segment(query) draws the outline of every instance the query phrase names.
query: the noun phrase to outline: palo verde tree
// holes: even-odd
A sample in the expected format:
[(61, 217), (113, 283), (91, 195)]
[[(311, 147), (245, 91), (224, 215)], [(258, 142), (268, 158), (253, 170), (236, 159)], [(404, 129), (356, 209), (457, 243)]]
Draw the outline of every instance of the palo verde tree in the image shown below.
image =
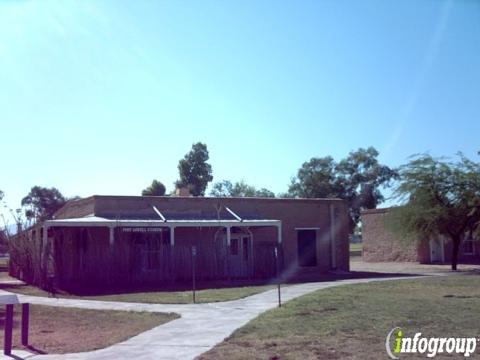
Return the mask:
[(271, 191), (265, 188), (257, 189), (253, 186), (246, 183), (243, 181), (233, 183), (227, 180), (223, 180), (214, 184), (210, 193), (211, 196), (224, 197), (275, 197), (275, 194)]
[(192, 145), (192, 149), (180, 160), (178, 165), (179, 175), (180, 179), (176, 181), (175, 185), (178, 187), (188, 187), (192, 195), (197, 196), (204, 196), (206, 188), (209, 182), (213, 180), (211, 165), (207, 162), (209, 159), (209, 153), (206, 144), (199, 142)]
[(37, 186), (33, 186), (30, 191), (29, 194), (22, 199), (21, 204), (25, 209), (25, 215), (28, 219), (40, 222), (52, 218), (53, 214), (63, 206), (68, 200), (61, 194), (59, 190), (53, 187), (49, 188)]
[(339, 198), (347, 201), (350, 215), (350, 233), (352, 233), (359, 220), (361, 210), (374, 208), (385, 200), (379, 188), (390, 186), (391, 181), (397, 178), (397, 171), (379, 163), (378, 158), (379, 153), (375, 148), (371, 147), (366, 149), (362, 148), (351, 152), (346, 158), (337, 163), (330, 156), (319, 158), (315, 157), (303, 164), (289, 186), (288, 195), (294, 197)]
[(459, 250), (462, 240), (465, 236), (478, 237), (480, 222), (480, 164), (472, 161), (460, 153), (458, 160), (454, 162), (441, 158), (435, 158), (424, 154), (415, 156), (407, 164), (400, 167), (400, 182), (395, 193), (401, 202), (401, 206), (393, 209), (387, 217), (387, 226), (402, 238), (411, 241), (427, 240), (433, 236), (443, 235), (452, 241), (452, 249), (451, 264), (452, 270), (456, 270)]
[(155, 180), (153, 180), (150, 186), (143, 190), (142, 192), (142, 196), (164, 196), (166, 192), (166, 189), (163, 183), (159, 181)]

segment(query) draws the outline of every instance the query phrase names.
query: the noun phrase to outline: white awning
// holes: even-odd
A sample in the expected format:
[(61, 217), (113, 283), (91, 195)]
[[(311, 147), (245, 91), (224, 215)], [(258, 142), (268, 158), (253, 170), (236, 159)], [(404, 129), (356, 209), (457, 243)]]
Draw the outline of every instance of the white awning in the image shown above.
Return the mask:
[(212, 219), (178, 219), (174, 220), (150, 219), (111, 219), (93, 216), (88, 217), (50, 220), (45, 221), (44, 226), (49, 227), (238, 227), (261, 226), (281, 226), (281, 221), (270, 219), (244, 219), (240, 220), (232, 219), (222, 219), (218, 220)]

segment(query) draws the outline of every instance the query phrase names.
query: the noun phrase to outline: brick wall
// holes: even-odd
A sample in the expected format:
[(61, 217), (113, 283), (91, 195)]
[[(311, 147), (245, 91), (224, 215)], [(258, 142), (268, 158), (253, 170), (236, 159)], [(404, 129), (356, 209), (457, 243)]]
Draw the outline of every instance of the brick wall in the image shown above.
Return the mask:
[[(335, 199), (281, 199), (259, 198), (225, 198), (193, 197), (151, 197), (129, 196), (93, 196), (93, 206), (95, 215), (114, 219), (121, 218), (157, 217), (152, 208), (152, 204), (169, 219), (184, 214), (197, 218), (216, 218), (217, 209), (222, 209), (222, 216), (229, 216), (224, 212), (227, 206), (242, 218), (282, 220), (282, 227), (284, 269), (293, 276), (298, 275), (314, 276), (334, 269), (349, 271), (348, 230), (348, 214), (346, 205), (343, 201)], [(317, 228), (317, 251), (318, 267), (302, 267), (298, 266), (297, 228)], [(83, 207), (73, 204), (68, 205), (59, 212), (59, 218), (72, 218), (91, 209), (91, 201), (86, 201)], [(335, 259), (332, 259), (333, 253), (332, 244), (335, 244)], [(334, 223), (332, 228), (332, 218)]]
[(396, 236), (385, 227), (385, 218), (389, 209), (375, 209), (362, 212), (361, 216), (362, 226), (363, 254), (363, 260), (370, 262), (397, 261), (420, 261), (416, 244), (401, 243)]

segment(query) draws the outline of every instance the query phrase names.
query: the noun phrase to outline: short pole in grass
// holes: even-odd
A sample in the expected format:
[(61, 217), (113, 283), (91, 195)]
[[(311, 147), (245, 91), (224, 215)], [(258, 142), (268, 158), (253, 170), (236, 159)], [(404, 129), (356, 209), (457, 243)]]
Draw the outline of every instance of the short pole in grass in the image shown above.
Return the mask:
[(193, 303), (196, 303), (196, 278), (195, 280), (196, 274), (196, 247), (194, 246), (192, 246), (192, 283), (193, 299)]
[(13, 322), (13, 304), (6, 304), (5, 307), (5, 320), (4, 341), (4, 354), (6, 355), (10, 355), (12, 350), (12, 344)]
[(278, 306), (281, 307), (281, 290), (279, 272), (279, 266), (278, 253), (278, 249), (276, 246), (274, 250), (275, 258), (276, 276), (277, 280), (278, 298)]
[(29, 338), (29, 318), (30, 308), (29, 303), (25, 303), (23, 305), (22, 303), (22, 308), (21, 323), (22, 321), (21, 339), (22, 345), (27, 346), (28, 346)]

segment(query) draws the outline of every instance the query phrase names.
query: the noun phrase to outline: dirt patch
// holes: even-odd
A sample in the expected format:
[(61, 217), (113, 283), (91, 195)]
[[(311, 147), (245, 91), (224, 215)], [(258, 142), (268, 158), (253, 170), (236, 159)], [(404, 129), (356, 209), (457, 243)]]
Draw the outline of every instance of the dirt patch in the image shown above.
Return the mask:
[[(100, 310), (93, 310), (74, 308), (66, 308), (35, 305), (31, 305), (30, 324), (30, 346), (27, 350), (39, 353), (70, 353), (88, 351), (104, 348), (127, 339), (178, 317), (174, 314)], [(14, 322), (14, 348), (24, 349), (20, 343), (21, 307), (15, 305)], [(0, 309), (0, 329), (3, 335), (4, 323), (4, 309)], [(0, 336), (0, 345), (3, 349), (3, 336)]]

